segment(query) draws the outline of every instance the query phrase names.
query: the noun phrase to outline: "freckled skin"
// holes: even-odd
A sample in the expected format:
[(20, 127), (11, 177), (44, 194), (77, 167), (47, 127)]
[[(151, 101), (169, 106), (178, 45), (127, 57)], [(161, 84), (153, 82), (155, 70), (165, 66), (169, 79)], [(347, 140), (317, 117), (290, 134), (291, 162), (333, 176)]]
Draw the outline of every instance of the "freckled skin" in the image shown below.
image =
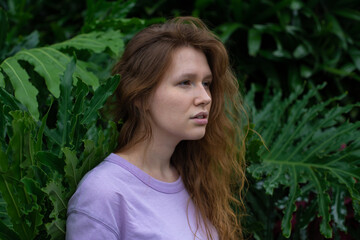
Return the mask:
[(197, 140), (202, 138), (205, 134), (206, 124), (199, 124), (192, 118), (197, 114), (201, 112), (205, 112), (209, 113), (211, 105), (211, 94), (209, 88), (212, 78), (211, 71), (204, 53), (192, 47), (181, 47), (174, 52), (171, 65), (165, 74), (150, 100), (151, 102), (149, 110), (151, 117), (151, 124), (153, 132), (153, 137), (162, 139), (163, 140), (179, 142), (182, 140)]

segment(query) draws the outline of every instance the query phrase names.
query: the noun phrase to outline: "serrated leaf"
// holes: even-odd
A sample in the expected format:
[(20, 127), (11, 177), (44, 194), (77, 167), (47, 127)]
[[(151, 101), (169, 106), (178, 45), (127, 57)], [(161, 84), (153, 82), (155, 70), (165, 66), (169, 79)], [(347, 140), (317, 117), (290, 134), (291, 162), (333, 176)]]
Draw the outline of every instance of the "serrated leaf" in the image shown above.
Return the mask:
[[(64, 72), (66, 66), (70, 61), (70, 57), (55, 48), (60, 49), (70, 47), (74, 47), (77, 49), (86, 49), (98, 53), (105, 51), (106, 48), (110, 49), (113, 55), (117, 56), (120, 52), (124, 45), (121, 34), (116, 31), (109, 31), (107, 32), (96, 32), (79, 35), (74, 38), (62, 43), (56, 44), (49, 47), (45, 47), (19, 51), (16, 55), (5, 60), (0, 66), (5, 74), (9, 77), (11, 83), (15, 91), (16, 98), (27, 107), (34, 117), (38, 120), (38, 113), (36, 96), (38, 91), (29, 81), (29, 77), (25, 69), (20, 66), (17, 61), (22, 60), (26, 61), (35, 67), (33, 69), (43, 77), (50, 92), (57, 98), (59, 97), (60, 74)], [(85, 83), (92, 86), (96, 89), (99, 85), (99, 80), (93, 73), (87, 70), (89, 65), (85, 62), (79, 60), (73, 77), (76, 84), (77, 78), (81, 78)], [(3, 74), (0, 71), (0, 86), (4, 87), (5, 83)]]
[(59, 86), (60, 82), (59, 75), (64, 71), (63, 67), (59, 63), (46, 49), (40, 48), (36, 48), (29, 50), (25, 50), (18, 52), (15, 56), (16, 59), (26, 61), (33, 65), (36, 72), (45, 79), (45, 82), (49, 91), (57, 98), (59, 97)]
[(332, 230), (330, 224), (329, 225), (330, 220), (330, 216), (329, 212), (330, 208), (330, 198), (328, 194), (326, 192), (326, 183), (321, 179), (323, 178), (319, 176), (311, 169), (309, 169), (310, 174), (313, 180), (313, 182), (317, 190), (317, 195), (319, 210), (319, 216), (323, 218), (322, 219), (320, 225), (320, 232), (327, 238), (331, 238), (332, 236)]
[(81, 175), (83, 175), (94, 167), (97, 164), (93, 164), (94, 160), (94, 159), (96, 156), (96, 150), (95, 143), (91, 140), (85, 140), (84, 143), (84, 159), (82, 163), (82, 165), (80, 169)]
[(67, 204), (65, 190), (64, 186), (61, 183), (61, 179), (58, 179), (58, 181), (50, 181), (44, 189), (43, 187), (43, 191), (47, 193), (52, 203), (54, 208), (49, 217), (56, 218), (63, 212), (67, 210)]
[(87, 70), (87, 69), (90, 65), (87, 63), (80, 60), (78, 60), (77, 63), (77, 67), (74, 74), (74, 79), (75, 81), (75, 77), (80, 79), (85, 83), (90, 86), (92, 86), (95, 91), (97, 89), (99, 85), (99, 81), (97, 76), (93, 73)]
[(50, 214), (50, 217), (54, 219), (46, 225), (47, 231), (50, 236), (51, 234), (52, 239), (64, 239), (65, 235), (65, 220), (60, 218), (60, 215), (66, 214), (67, 204), (67, 200), (64, 186), (62, 185), (60, 176), (56, 175), (54, 178), (55, 180), (48, 183), (46, 187), (43, 189), (48, 195), (52, 203), (54, 208)]
[(101, 108), (102, 108), (105, 102), (108, 98), (115, 90), (120, 80), (119, 74), (107, 80), (106, 84), (99, 87), (95, 92), (93, 97), (90, 102), (89, 106), (88, 106), (83, 118), (80, 122), (85, 125), (90, 123), (96, 119), (97, 115), (97, 111)]
[(3, 70), (8, 76), (10, 81), (11, 82), (15, 92), (15, 97), (28, 108), (29, 111), (35, 119), (38, 119), (39, 117), (38, 105), (36, 97), (39, 91), (31, 84), (29, 80), (29, 76), (25, 70), (20, 66), (16, 59), (12, 57), (5, 60), (0, 66)]
[(10, 114), (13, 118), (12, 122), (12, 126), (13, 134), (10, 139), (9, 144), (9, 151), (11, 154), (12, 161), (11, 170), (13, 177), (19, 180), (23, 177), (24, 174), (22, 170), (25, 168), (25, 164), (29, 164), (34, 162), (33, 155), (35, 143), (34, 139), (31, 137), (35, 127), (35, 124), (29, 113), (25, 112), (18, 111), (10, 112)]
[(85, 98), (88, 94), (89, 93), (89, 89), (82, 81), (78, 81), (78, 83), (76, 87), (76, 96), (75, 103), (72, 110), (73, 114), (78, 115), (83, 114), (85, 109), (84, 108)]
[(45, 129), (48, 116), (53, 102), (53, 100), (52, 98), (50, 106), (47, 112), (43, 117), (41, 121), (41, 124), (37, 134), (37, 139), (35, 149), (36, 152), (38, 152), (42, 150), (43, 140), (43, 136)]
[(61, 83), (60, 87), (61, 91), (59, 101), (58, 123), (58, 131), (61, 136), (61, 147), (62, 147), (68, 144), (69, 140), (69, 133), (70, 131), (69, 126), (72, 107), (72, 98), (71, 94), (72, 88), (72, 77), (74, 73), (76, 65), (76, 61), (74, 58), (68, 65), (64, 74), (61, 78)]
[(70, 150), (69, 148), (65, 148), (62, 150), (65, 155), (65, 165), (64, 169), (65, 173), (65, 178), (69, 184), (70, 188), (70, 193), (74, 192), (81, 178), (81, 174), (80, 174), (78, 169), (77, 166), (79, 162), (75, 152)]
[(124, 44), (122, 40), (122, 34), (118, 31), (110, 30), (106, 32), (92, 32), (78, 35), (71, 39), (54, 45), (52, 46), (58, 49), (67, 48), (72, 47), (78, 49), (90, 50), (96, 53), (100, 53), (106, 50), (108, 47), (114, 55), (118, 55), (121, 48), (123, 48)]
[(345, 218), (347, 214), (347, 210), (345, 205), (344, 202), (345, 191), (343, 191), (340, 187), (336, 187), (334, 193), (334, 202), (331, 208), (331, 214), (332, 212), (333, 219), (337, 226), (341, 231), (347, 232), (347, 228), (345, 224)]
[(17, 178), (17, 179), (21, 179), (23, 175), (21, 170), (19, 172), (18, 168), (26, 169), (26, 165), (34, 164), (34, 151), (36, 143), (34, 138), (35, 128), (35, 123), (33, 119), (28, 112), (15, 111), (9, 113), (13, 117), (12, 124), (13, 135), (11, 138), (9, 143), (9, 147), (11, 150), (12, 156), (12, 160), (17, 163), (12, 165), (16, 168), (14, 168), (13, 173)]
[(16, 110), (20, 110), (27, 111), (27, 110), (24, 105), (21, 104), (15, 97), (8, 93), (5, 89), (1, 88), (0, 89), (0, 98), (3, 103), (4, 104), (10, 107), (12, 111)]
[(43, 223), (43, 214), (40, 213), (41, 209), (41, 205), (45, 203), (43, 203), (44, 196), (45, 198), (44, 192), (42, 192), (39, 186), (39, 182), (35, 182), (35, 180), (28, 177), (25, 177), (20, 180), (24, 184), (24, 188), (28, 196), (31, 197), (31, 205), (29, 208), (28, 213), (28, 217), (30, 221), (31, 219), (31, 225), (32, 233), (35, 237), (39, 231), (39, 226), (40, 228)]
[(81, 167), (80, 168), (81, 177), (83, 176), (101, 162), (106, 151), (103, 149), (107, 147), (104, 145), (105, 137), (102, 131), (98, 131), (98, 140), (96, 145), (93, 140), (85, 140), (84, 143), (84, 155)]
[[(282, 226), (284, 236), (290, 236), (290, 217), (294, 210), (293, 200), (299, 198), (306, 198), (310, 191), (315, 193), (317, 200), (316, 207), (318, 214), (322, 219), (320, 226), (321, 233), (327, 237), (332, 236), (332, 230), (329, 223), (331, 219), (329, 212), (331, 201), (329, 195), (333, 186), (339, 186), (341, 190), (346, 192), (356, 199), (360, 199), (355, 179), (360, 179), (360, 161), (358, 161), (360, 153), (360, 122), (351, 123), (343, 120), (343, 116), (355, 108), (360, 107), (360, 103), (329, 108), (346, 96), (345, 94), (314, 105), (318, 91), (324, 87), (324, 85), (312, 89), (304, 94), (302, 89), (298, 89), (285, 99), (280, 99), (280, 93), (274, 97), (260, 110), (253, 111), (257, 114), (252, 118), (255, 125), (255, 130), (261, 134), (268, 146), (270, 152), (263, 148), (260, 152), (261, 162), (253, 162), (248, 169), (252, 176), (260, 180), (267, 193), (271, 193), (285, 187), (290, 187), (288, 206), (284, 210)], [(307, 216), (313, 214), (311, 208), (305, 208), (303, 215)], [(299, 186), (299, 191), (294, 191), (293, 186)], [(339, 223), (341, 228), (341, 221), (335, 221), (335, 224)], [(253, 89), (250, 96), (255, 96)], [(250, 102), (249, 106), (256, 106)], [(247, 98), (249, 102), (252, 98)], [(345, 148), (341, 149), (342, 144)]]
[(296, 199), (300, 192), (299, 190), (297, 172), (294, 166), (292, 166), (291, 171), (291, 178), (293, 182), (290, 186), (290, 191), (288, 203), (286, 207), (284, 212), (284, 216), (282, 220), (281, 227), (283, 234), (286, 238), (289, 238), (291, 234), (291, 229), (292, 227), (291, 222), (292, 218), (292, 214), (296, 211), (296, 207), (295, 203)]
[(51, 222), (46, 224), (46, 228), (49, 235), (51, 235), (51, 239), (54, 240), (61, 240), (65, 239), (65, 227), (66, 223), (65, 220), (57, 218)]
[(81, 120), (85, 111), (85, 103), (86, 97), (89, 93), (89, 89), (80, 79), (76, 87), (76, 98), (75, 103), (72, 110), (73, 114), (73, 117), (71, 122), (70, 143), (72, 145), (76, 147), (77, 148), (82, 143), (81, 140), (84, 137), (80, 134), (84, 128), (84, 126), (80, 124), (80, 118)]
[[(20, 52), (14, 57), (24, 60), (28, 59), (30, 57), (24, 57), (27, 53), (34, 54), (38, 57), (38, 61), (33, 60), (33, 62), (36, 66), (35, 71), (39, 69), (38, 73), (44, 78), (51, 93), (58, 99), (60, 92), (59, 83), (60, 85), (60, 77), (64, 72), (67, 66), (71, 60), (71, 57), (60, 51), (52, 46), (47, 47), (43, 47)], [(87, 70), (87, 64), (81, 61), (77, 61), (76, 66), (75, 72), (73, 78), (75, 84), (77, 80), (76, 77), (80, 78), (87, 84), (94, 87), (96, 89), (99, 84), (98, 78), (92, 73)], [(50, 73), (51, 79), (46, 72)]]

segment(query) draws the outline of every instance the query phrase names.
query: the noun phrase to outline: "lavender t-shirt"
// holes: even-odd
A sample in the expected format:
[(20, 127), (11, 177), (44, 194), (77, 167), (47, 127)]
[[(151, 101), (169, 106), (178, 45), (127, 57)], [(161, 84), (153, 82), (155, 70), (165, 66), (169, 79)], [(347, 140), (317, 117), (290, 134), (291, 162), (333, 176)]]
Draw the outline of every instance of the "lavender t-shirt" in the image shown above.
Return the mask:
[[(114, 239), (155, 240), (178, 240), (207, 239), (202, 226), (196, 226), (195, 208), (180, 178), (176, 181), (171, 183), (163, 182), (155, 179), (116, 154), (110, 154), (104, 161), (88, 173), (82, 180), (77, 190), (70, 200), (68, 206), (68, 211), (66, 239), (86, 240), (97, 239), (103, 239), (110, 240)], [(213, 228), (213, 239), (219, 239), (216, 232)]]

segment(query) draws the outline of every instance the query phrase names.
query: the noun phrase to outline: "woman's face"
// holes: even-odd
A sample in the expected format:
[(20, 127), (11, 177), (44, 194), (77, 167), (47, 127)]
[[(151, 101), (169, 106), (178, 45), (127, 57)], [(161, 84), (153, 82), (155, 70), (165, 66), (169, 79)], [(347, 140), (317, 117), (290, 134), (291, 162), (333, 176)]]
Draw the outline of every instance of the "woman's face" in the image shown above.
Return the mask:
[(202, 138), (205, 134), (206, 127), (209, 117), (209, 113), (211, 105), (211, 95), (209, 87), (212, 80), (212, 74), (207, 61), (206, 57), (204, 53), (192, 47), (181, 47), (174, 51), (171, 64), (169, 68), (163, 77), (150, 100), (150, 105), (149, 109), (151, 117), (151, 124), (153, 137), (163, 141), (174, 141), (177, 143), (183, 140), (196, 140)]

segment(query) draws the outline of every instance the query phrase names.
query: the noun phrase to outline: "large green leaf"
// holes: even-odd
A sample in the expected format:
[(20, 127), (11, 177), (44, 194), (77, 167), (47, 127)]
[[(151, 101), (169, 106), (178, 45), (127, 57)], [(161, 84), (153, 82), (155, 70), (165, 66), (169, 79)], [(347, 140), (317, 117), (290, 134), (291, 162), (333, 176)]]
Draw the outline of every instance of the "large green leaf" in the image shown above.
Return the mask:
[(58, 44), (54, 44), (53, 47), (57, 49), (60, 49), (72, 47), (78, 49), (90, 50), (96, 53), (100, 53), (104, 51), (108, 48), (111, 52), (115, 56), (119, 54), (120, 50), (123, 48), (124, 44), (122, 40), (122, 34), (118, 31), (110, 30), (106, 32), (92, 32), (78, 35), (71, 39)]
[(8, 75), (9, 79), (13, 86), (15, 93), (15, 97), (28, 108), (30, 113), (37, 119), (39, 117), (39, 113), (37, 108), (38, 104), (36, 98), (38, 91), (29, 81), (29, 76), (27, 73), (19, 64), (14, 58), (7, 58), (0, 66), (7, 75)]
[[(57, 98), (60, 96), (60, 76), (62, 75), (71, 59), (69, 55), (65, 53), (68, 48), (73, 48), (79, 50), (86, 50), (95, 53), (100, 53), (109, 48), (111, 55), (116, 56), (120, 53), (124, 45), (120, 31), (111, 31), (104, 32), (94, 32), (86, 34), (80, 34), (71, 39), (64, 42), (45, 47), (19, 51), (15, 56), (6, 59), (1, 63), (0, 68), (8, 77), (15, 92), (15, 97), (28, 108), (35, 119), (39, 119), (38, 103), (36, 97), (39, 91), (30, 83), (34, 79), (29, 79), (28, 70), (19, 65), (19, 61), (25, 61), (34, 66), (34, 71), (38, 73), (45, 81), (47, 88), (52, 95)], [(92, 72), (88, 70), (90, 64), (79, 60), (76, 65), (76, 69), (73, 77), (75, 85), (79, 77), (83, 82), (91, 86), (95, 89), (99, 86), (99, 80)], [(4, 76), (0, 70), (0, 87), (5, 87)]]
[[(262, 179), (262, 185), (268, 194), (272, 194), (279, 189), (286, 188), (290, 189), (282, 223), (283, 234), (288, 238), (291, 233), (291, 215), (296, 209), (294, 204), (297, 198), (306, 199), (310, 192), (316, 193), (317, 198), (318, 214), (321, 218), (320, 231), (326, 237), (332, 237), (332, 230), (329, 223), (331, 220), (330, 207), (335, 199), (330, 199), (330, 194), (333, 190), (332, 186), (340, 186), (342, 190), (352, 197), (355, 202), (360, 201), (355, 179), (360, 179), (360, 122), (352, 123), (344, 120), (343, 116), (353, 109), (360, 106), (360, 104), (329, 107), (342, 99), (345, 95), (333, 98), (327, 101), (314, 104), (318, 90), (324, 87), (324, 85), (309, 91), (305, 94), (299, 89), (291, 94), (287, 99), (281, 100), (280, 94), (265, 103), (262, 109), (256, 111), (253, 115), (253, 120), (256, 129), (263, 137), (270, 151), (264, 149), (259, 152), (262, 159), (261, 163), (253, 162), (248, 170), (256, 179)], [(250, 105), (255, 108), (251, 99), (254, 95), (255, 89), (253, 88), (247, 99)]]

